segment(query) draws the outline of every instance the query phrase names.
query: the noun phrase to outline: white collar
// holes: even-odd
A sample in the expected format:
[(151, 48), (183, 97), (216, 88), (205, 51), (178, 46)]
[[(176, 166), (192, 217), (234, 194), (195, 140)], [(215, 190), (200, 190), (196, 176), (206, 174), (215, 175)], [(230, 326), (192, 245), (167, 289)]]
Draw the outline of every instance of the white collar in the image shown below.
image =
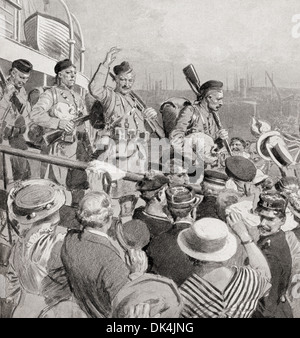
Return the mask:
[(94, 234), (97, 235), (104, 237), (107, 237), (105, 238), (109, 239), (108, 235), (100, 230), (95, 229), (91, 228), (86, 228), (87, 232), (88, 230), (89, 232)]

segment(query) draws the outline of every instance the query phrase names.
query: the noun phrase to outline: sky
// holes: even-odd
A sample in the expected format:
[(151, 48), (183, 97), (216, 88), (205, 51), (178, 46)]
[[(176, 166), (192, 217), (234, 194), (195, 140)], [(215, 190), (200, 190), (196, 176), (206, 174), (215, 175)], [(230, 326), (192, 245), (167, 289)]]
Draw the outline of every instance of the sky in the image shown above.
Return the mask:
[(235, 74), (239, 77), (252, 76), (256, 86), (263, 86), (265, 82), (265, 70), (273, 75), (275, 85), (283, 87), (300, 87), (300, 0), (295, 0), (101, 0), (65, 0), (71, 10), (80, 21), (85, 39), (86, 51), (86, 73), (89, 77), (113, 45), (122, 49), (115, 64), (128, 60), (137, 72), (136, 87), (140, 89), (146, 86), (146, 78), (161, 81), (165, 87), (167, 81), (169, 88), (173, 86), (173, 74), (176, 89), (189, 89), (181, 70), (191, 62), (195, 67), (202, 83), (211, 79), (216, 79), (228, 84), (230, 90), (233, 86)]

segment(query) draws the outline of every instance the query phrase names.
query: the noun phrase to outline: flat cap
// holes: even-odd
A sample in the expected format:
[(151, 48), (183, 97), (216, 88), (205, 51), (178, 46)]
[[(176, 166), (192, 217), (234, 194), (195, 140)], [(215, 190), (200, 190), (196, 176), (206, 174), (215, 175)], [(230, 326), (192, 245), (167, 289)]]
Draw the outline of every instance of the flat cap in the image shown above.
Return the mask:
[(29, 73), (33, 69), (33, 65), (27, 60), (23, 59), (19, 59), (12, 62), (12, 68), (15, 68), (21, 72), (25, 73)]
[(116, 65), (113, 69), (113, 70), (116, 76), (117, 75), (121, 73), (126, 73), (132, 71), (132, 69), (127, 61), (123, 61), (120, 65)]
[(65, 59), (63, 60), (58, 62), (55, 66), (54, 70), (56, 74), (57, 74), (65, 69), (69, 68), (69, 67), (73, 66), (75, 67), (71, 61), (70, 59)]
[(225, 171), (228, 176), (228, 177), (241, 181), (246, 182), (250, 182), (255, 178), (257, 169), (256, 168), (252, 161), (249, 160), (241, 156), (231, 156), (226, 159), (225, 164)]

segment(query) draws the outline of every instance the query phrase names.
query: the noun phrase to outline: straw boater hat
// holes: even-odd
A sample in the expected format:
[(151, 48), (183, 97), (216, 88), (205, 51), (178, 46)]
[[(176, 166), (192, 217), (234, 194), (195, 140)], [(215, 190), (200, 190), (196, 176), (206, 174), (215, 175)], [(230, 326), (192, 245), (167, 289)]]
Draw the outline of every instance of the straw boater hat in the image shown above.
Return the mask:
[(7, 202), (10, 220), (15, 220), (19, 223), (24, 224), (31, 224), (50, 216), (59, 210), (64, 204), (66, 199), (63, 187), (56, 184), (50, 180), (40, 179), (34, 179), (21, 182), (11, 189), (9, 193)]
[(220, 262), (229, 260), (235, 253), (237, 248), (237, 242), (235, 236), (229, 232), (227, 225), (223, 221), (213, 218), (202, 218), (194, 223), (194, 225), (187, 229), (181, 231), (178, 236), (177, 241), (180, 248), (184, 253), (191, 257), (201, 261), (205, 261)]
[(157, 275), (145, 273), (141, 276), (126, 284), (118, 293), (113, 300), (112, 305), (112, 318), (124, 318), (129, 312), (129, 307), (142, 303), (148, 303), (150, 306), (150, 318), (158, 315), (162, 318), (178, 318), (182, 309), (182, 300), (178, 289), (175, 283), (171, 279)]
[(277, 166), (281, 168), (290, 165), (294, 163), (292, 155), (289, 152), (287, 147), (279, 132), (277, 131), (270, 131), (265, 133), (260, 136), (257, 142), (257, 151), (260, 156), (265, 160), (270, 161), (272, 160)]

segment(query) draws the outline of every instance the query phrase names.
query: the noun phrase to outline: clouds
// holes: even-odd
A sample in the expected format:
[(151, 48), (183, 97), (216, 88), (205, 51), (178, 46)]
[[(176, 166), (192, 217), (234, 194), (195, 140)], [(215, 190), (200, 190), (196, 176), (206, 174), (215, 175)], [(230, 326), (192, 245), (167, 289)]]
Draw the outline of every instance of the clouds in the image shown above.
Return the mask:
[[(300, 39), (293, 38), (291, 33), (293, 25), (292, 18), (294, 14), (300, 13), (300, 3), (296, 0), (208, 0), (103, 0), (99, 1), (85, 0), (68, 0), (68, 4), (80, 21), (86, 38), (87, 54), (87, 61), (94, 70), (111, 46), (116, 45), (123, 49), (120, 58), (131, 60), (139, 72), (146, 68), (154, 75), (164, 74), (164, 69), (178, 68), (178, 78), (182, 76), (181, 67), (193, 62), (207, 79), (218, 76), (224, 79), (225, 75), (235, 72), (242, 73), (247, 69), (259, 74), (263, 68), (275, 69), (284, 84), (296, 80), (299, 55)], [(263, 73), (260, 79), (264, 79)]]

